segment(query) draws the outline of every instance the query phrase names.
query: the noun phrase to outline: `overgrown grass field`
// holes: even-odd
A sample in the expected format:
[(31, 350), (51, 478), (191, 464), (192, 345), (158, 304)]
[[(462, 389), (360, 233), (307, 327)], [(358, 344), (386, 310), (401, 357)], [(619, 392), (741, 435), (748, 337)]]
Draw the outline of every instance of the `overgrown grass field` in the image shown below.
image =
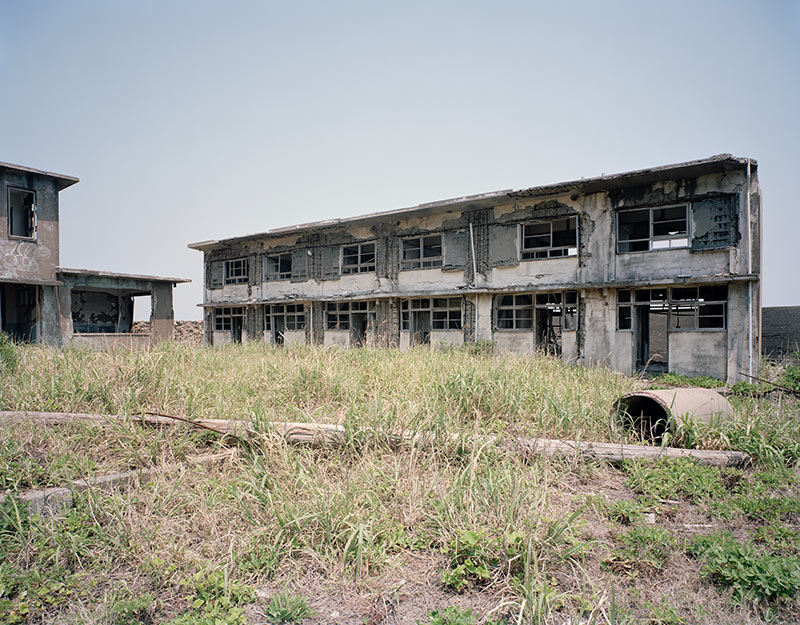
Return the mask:
[[(22, 419), (0, 425), (0, 489), (9, 495), (0, 507), (0, 622), (17, 623), (307, 623), (473, 625), (484, 623), (755, 623), (800, 621), (800, 538), (797, 463), (800, 456), (800, 405), (791, 395), (735, 396), (733, 421), (686, 427), (669, 444), (746, 450), (755, 461), (749, 469), (715, 469), (686, 461), (614, 466), (573, 458), (525, 460), (480, 438), (484, 434), (620, 441), (608, 425), (613, 400), (644, 383), (605, 369), (570, 366), (555, 358), (505, 355), (471, 351), (281, 348), (255, 344), (208, 350), (167, 343), (148, 351), (62, 351), (7, 344), (0, 349), (0, 409), (131, 415), (124, 423), (41, 426)], [(134, 417), (146, 410), (192, 418), (246, 419), (260, 427), (268, 421), (301, 421), (344, 424), (351, 432), (374, 433), (410, 430), (445, 434), (435, 446), (389, 446), (384, 436), (355, 436), (352, 444), (336, 449), (290, 446), (264, 435), (244, 444), (185, 426), (158, 429), (141, 425)], [(137, 467), (165, 467), (125, 491), (82, 495), (67, 514), (45, 518), (27, 513), (17, 495), (27, 489), (61, 485), (68, 479)], [(234, 447), (237, 455), (222, 464), (204, 467), (182, 463), (186, 456)]]

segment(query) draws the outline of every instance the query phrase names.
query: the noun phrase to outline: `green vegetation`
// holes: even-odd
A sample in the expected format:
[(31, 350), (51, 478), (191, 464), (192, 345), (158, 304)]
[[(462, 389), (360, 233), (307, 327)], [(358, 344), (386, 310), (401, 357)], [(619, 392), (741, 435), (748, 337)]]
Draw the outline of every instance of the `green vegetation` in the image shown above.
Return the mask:
[(266, 612), (270, 619), (274, 623), (299, 623), (313, 614), (313, 610), (309, 607), (308, 603), (304, 597), (284, 591), (274, 595), (268, 604)]
[[(653, 463), (629, 462), (619, 467), (573, 458), (527, 458), (485, 440), (485, 434), (616, 441), (607, 421), (610, 404), (639, 383), (607, 370), (569, 366), (555, 358), (505, 355), (485, 350), (347, 350), (251, 345), (205, 350), (166, 344), (148, 351), (89, 352), (10, 345), (16, 363), (0, 374), (0, 409), (135, 414), (150, 411), (193, 417), (249, 419), (260, 433), (247, 442), (225, 440), (182, 424), (166, 428), (146, 427), (133, 416), (123, 422), (45, 426), (19, 420), (0, 427), (0, 489), (9, 495), (0, 507), (0, 623), (173, 623), (335, 622), (331, 596), (345, 604), (340, 612), (370, 619), (363, 597), (421, 625), (474, 625), (512, 623), (615, 622), (683, 623), (712, 621), (696, 605), (721, 622), (740, 622), (744, 609), (751, 623), (797, 621), (796, 568), (800, 554), (798, 461), (800, 457), (800, 400), (784, 395), (733, 397), (736, 414), (730, 422), (687, 425), (679, 439), (692, 447), (741, 449), (753, 455), (754, 465), (746, 469), (714, 469), (686, 459)], [(73, 478), (139, 467), (163, 468), (124, 491), (93, 491), (77, 499), (76, 506), (56, 518), (30, 514), (18, 496), (25, 489), (60, 485)], [(345, 426), (349, 442), (341, 448), (290, 446), (271, 434), (267, 421), (336, 422)], [(184, 459), (234, 446), (238, 453), (221, 464), (197, 466)], [(388, 435), (405, 429), (430, 433), (427, 441), (399, 445)], [(711, 526), (729, 531), (736, 539), (701, 542)]]
[(682, 387), (686, 386), (690, 387), (713, 388), (717, 388), (727, 386), (724, 381), (708, 376), (701, 376), (693, 377), (675, 373), (664, 373), (653, 378), (654, 384)]

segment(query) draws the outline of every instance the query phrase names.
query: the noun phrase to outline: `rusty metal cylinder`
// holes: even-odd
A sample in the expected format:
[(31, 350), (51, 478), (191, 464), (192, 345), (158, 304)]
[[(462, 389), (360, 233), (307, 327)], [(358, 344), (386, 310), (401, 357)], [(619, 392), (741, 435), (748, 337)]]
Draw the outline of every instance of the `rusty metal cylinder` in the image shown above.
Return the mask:
[(726, 398), (713, 390), (700, 388), (672, 388), (674, 389), (637, 391), (625, 395), (616, 401), (611, 412), (611, 425), (613, 430), (620, 429), (636, 432), (643, 438), (659, 443), (666, 432), (676, 435), (685, 424), (688, 418), (696, 422), (708, 423), (713, 419), (729, 419), (733, 417), (733, 408)]

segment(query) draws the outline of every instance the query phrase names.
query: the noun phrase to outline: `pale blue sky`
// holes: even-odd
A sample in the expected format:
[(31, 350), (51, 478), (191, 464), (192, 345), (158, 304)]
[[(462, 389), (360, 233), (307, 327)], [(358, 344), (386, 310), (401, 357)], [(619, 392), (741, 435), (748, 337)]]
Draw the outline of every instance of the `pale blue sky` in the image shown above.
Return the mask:
[(800, 1), (619, 2), (262, 2), (58, 0), (0, 0), (0, 159), (77, 176), (82, 182), (61, 194), (61, 264), (66, 266), (189, 277), (194, 283), (176, 288), (176, 318), (200, 318), (202, 255), (185, 247), (188, 242), (245, 234), (296, 223), (403, 207), (460, 195), (531, 186), (700, 158), (724, 152), (757, 159), (764, 196), (764, 305), (800, 305), (800, 215), (795, 187), (800, 177)]

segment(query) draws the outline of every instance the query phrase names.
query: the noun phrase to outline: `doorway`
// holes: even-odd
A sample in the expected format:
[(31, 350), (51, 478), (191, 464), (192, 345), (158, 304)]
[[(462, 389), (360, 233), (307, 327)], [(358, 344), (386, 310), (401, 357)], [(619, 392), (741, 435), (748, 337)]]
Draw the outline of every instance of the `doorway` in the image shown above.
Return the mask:
[(356, 347), (361, 347), (365, 345), (368, 325), (368, 320), (367, 313), (351, 313), (350, 318), (350, 345)]
[(431, 329), (430, 310), (414, 310), (411, 314), (411, 346), (417, 345), (430, 344), (431, 339), (430, 334)]
[(668, 371), (668, 317), (669, 310), (665, 300), (661, 301), (656, 300), (646, 304), (638, 303), (635, 307), (635, 318), (634, 335), (636, 359), (636, 370), (650, 375), (659, 375)]
[(37, 337), (36, 329), (37, 315), (37, 287), (30, 285), (8, 284), (0, 284), (0, 331), (7, 333), (14, 341), (35, 342)]

